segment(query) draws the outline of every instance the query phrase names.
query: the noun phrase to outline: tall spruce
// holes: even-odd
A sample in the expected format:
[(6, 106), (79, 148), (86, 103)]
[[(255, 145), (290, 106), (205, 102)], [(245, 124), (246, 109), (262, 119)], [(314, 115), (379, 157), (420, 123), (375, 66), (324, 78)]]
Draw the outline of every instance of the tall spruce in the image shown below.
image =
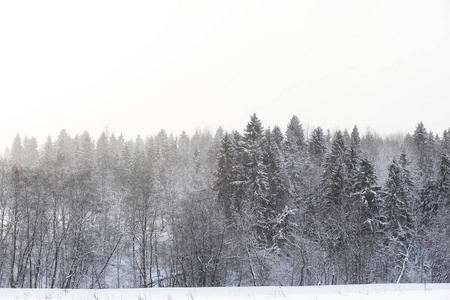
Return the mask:
[(264, 217), (266, 225), (265, 234), (268, 244), (278, 245), (283, 242), (286, 238), (288, 227), (288, 218), (290, 213), (292, 212), (290, 208), (291, 188), (288, 174), (286, 168), (284, 158), (278, 143), (279, 136), (277, 131), (273, 132), (269, 129), (267, 129), (265, 134), (264, 151), (264, 164), (267, 170), (268, 189), (267, 202)]
[(266, 225), (264, 215), (267, 213), (269, 201), (268, 196), (269, 189), (267, 167), (264, 163), (264, 150), (263, 146), (264, 140), (264, 128), (255, 113), (253, 114), (244, 131), (243, 141), (244, 161), (244, 172), (246, 180), (245, 185), (245, 190), (246, 198), (244, 201), (248, 208), (251, 215), (253, 215), (256, 229), (260, 238), (265, 240), (265, 231)]
[(389, 166), (389, 174), (384, 189), (384, 209), (385, 225), (384, 229), (385, 235), (386, 255), (386, 270), (394, 270), (393, 274), (387, 274), (387, 280), (400, 282), (407, 268), (411, 261), (414, 233), (413, 223), (414, 187), (412, 177), (407, 167), (409, 163), (406, 158), (406, 154), (404, 152), (397, 161), (395, 158)]

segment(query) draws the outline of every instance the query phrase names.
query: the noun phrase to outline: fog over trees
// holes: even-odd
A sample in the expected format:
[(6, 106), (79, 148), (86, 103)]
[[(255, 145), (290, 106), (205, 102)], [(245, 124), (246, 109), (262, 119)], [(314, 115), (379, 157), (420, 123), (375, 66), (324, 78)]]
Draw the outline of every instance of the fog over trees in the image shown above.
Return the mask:
[(332, 132), (318, 127), (306, 133), (296, 115), (289, 122), (287, 128), (266, 128), (255, 114), (242, 130), (226, 132), (220, 128), (214, 133), (198, 131), (192, 137), (183, 132), (178, 136), (169, 135), (163, 130), (154, 136), (129, 140), (120, 135), (105, 132), (95, 139), (86, 132), (72, 137), (63, 129), (55, 141), (49, 138), (42, 144), (32, 137), (17, 136), (0, 161), (0, 287), (41, 288), (89, 288), (239, 286), (342, 284), (409, 282), (450, 282), (450, 129), (438, 134), (428, 131), (422, 122), (409, 134), (382, 137), (371, 131), (362, 136), (356, 126), (348, 130)]

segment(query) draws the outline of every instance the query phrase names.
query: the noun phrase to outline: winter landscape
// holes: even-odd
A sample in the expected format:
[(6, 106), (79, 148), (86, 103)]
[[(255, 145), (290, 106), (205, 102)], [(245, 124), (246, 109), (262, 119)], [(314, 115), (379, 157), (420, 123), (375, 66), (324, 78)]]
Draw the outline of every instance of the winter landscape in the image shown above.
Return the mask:
[(0, 249), (0, 299), (397, 299), (450, 299), (450, 22), (450, 2), (445, 0), (330, 0), (126, 1), (23, 1), (0, 1)]
[(265, 128), (254, 113), (242, 132), (218, 129), (215, 134), (200, 131), (191, 137), (184, 132), (175, 137), (163, 131), (144, 140), (140, 136), (128, 141), (121, 135), (103, 133), (95, 140), (86, 132), (72, 137), (63, 129), (55, 142), (50, 138), (39, 148), (35, 138), (16, 137), (0, 162), (1, 202), (0, 287), (59, 289), (242, 286), (293, 286), (383, 283), (449, 283), (450, 270), (450, 131), (446, 129), (441, 136), (429, 132), (421, 122), (411, 134), (382, 138), (375, 133), (360, 134), (356, 125), (351, 131), (324, 132), (319, 126), (306, 136), (299, 119), (293, 115), (284, 133), (279, 127)]

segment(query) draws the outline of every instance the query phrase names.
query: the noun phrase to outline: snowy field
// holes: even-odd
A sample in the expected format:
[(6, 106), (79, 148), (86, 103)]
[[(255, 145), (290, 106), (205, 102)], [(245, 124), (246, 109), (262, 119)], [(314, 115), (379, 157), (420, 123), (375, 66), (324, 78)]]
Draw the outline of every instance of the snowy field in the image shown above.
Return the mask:
[(294, 299), (309, 300), (336, 299), (357, 300), (364, 299), (401, 300), (424, 300), (435, 299), (450, 300), (450, 284), (398, 284), (383, 284), (381, 285), (357, 285), (335, 286), (289, 287), (234, 287), (212, 288), (169, 288), (135, 289), (85, 290), (61, 290), (39, 289), (0, 289), (0, 299), (22, 300), (35, 299), (67, 299), (74, 300), (81, 299), (104, 300), (125, 300), (129, 299), (142, 300), (179, 300), (214, 300), (225, 299), (229, 300), (252, 299)]

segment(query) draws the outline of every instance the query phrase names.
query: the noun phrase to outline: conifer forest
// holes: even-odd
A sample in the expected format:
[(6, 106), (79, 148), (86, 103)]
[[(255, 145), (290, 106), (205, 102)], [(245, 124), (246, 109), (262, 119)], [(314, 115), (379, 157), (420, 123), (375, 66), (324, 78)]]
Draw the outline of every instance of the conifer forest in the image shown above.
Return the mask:
[(93, 138), (87, 131), (73, 137), (63, 129), (55, 140), (49, 138), (40, 145), (35, 138), (17, 136), (0, 160), (0, 287), (35, 288), (98, 288), (246, 286), (282, 285), (287, 286), (373, 283), (450, 282), (450, 129), (440, 133), (430, 132), (421, 122), (408, 133), (382, 136), (371, 130), (361, 134), (356, 126), (348, 130), (330, 131), (319, 127), (306, 131), (297, 117), (292, 117), (286, 128), (266, 128), (256, 115), (252, 115), (242, 131), (197, 131), (192, 137), (183, 132), (177, 136), (161, 131), (153, 136), (130, 139), (107, 132)]

